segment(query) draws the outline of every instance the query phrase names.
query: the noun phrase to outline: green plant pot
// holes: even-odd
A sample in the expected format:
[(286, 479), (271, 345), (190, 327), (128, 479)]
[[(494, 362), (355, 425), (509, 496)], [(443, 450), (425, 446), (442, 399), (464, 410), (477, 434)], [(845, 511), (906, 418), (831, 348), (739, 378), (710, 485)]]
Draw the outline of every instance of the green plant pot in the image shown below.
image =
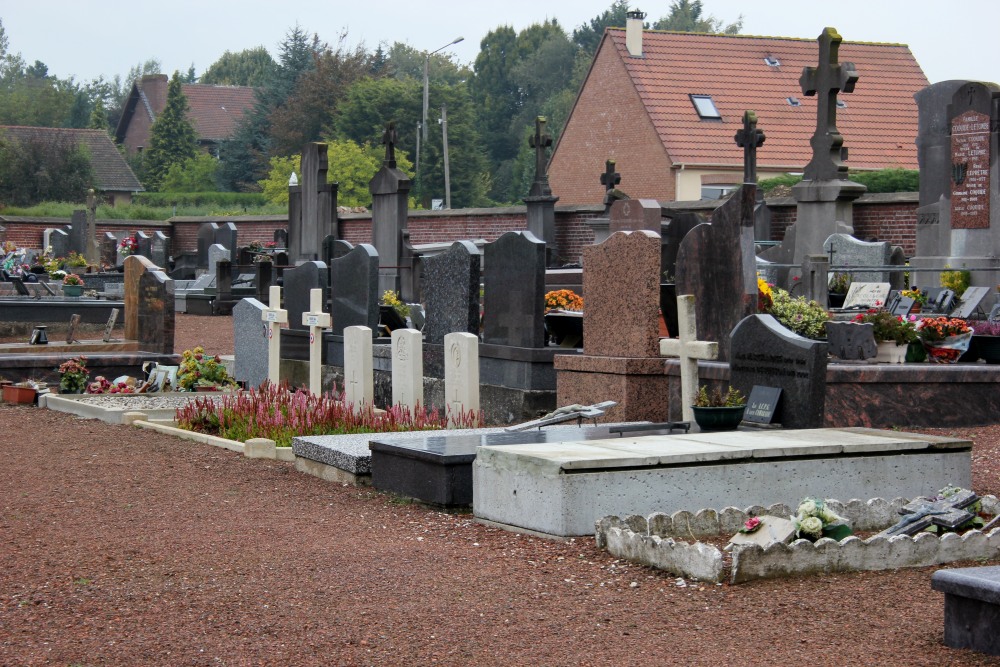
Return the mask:
[(64, 285), (62, 289), (64, 296), (69, 297), (81, 297), (83, 290), (83, 285)]
[(718, 431), (735, 430), (742, 422), (746, 406), (734, 407), (706, 407), (692, 406), (695, 420), (702, 431)]

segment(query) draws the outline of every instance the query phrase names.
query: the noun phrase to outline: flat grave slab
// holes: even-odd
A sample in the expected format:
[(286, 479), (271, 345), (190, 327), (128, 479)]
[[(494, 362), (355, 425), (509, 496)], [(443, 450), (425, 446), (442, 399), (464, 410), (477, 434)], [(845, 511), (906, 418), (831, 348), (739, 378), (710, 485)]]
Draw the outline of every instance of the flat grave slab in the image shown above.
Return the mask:
[(663, 435), (621, 438), (613, 443), (609, 437), (558, 444), (544, 442), (513, 445), (490, 442), (480, 447), (473, 465), (474, 514), (479, 518), (514, 527), (558, 536), (593, 535), (595, 520), (603, 516), (668, 512), (689, 507), (742, 507), (783, 503), (794, 507), (806, 496), (853, 498), (882, 497), (917, 497), (927, 489), (954, 484), (968, 488), (971, 484), (971, 441), (858, 428)]
[(953, 648), (967, 648), (1000, 657), (1000, 634), (996, 631), (1000, 623), (1000, 566), (938, 570), (932, 577), (932, 589), (945, 593), (945, 611), (944, 638), (945, 644)]

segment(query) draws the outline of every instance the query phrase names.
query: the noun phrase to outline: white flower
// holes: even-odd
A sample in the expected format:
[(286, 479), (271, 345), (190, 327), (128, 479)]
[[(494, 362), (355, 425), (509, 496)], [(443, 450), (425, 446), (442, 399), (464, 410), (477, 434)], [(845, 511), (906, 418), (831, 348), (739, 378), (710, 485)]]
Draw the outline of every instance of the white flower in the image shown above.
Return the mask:
[(800, 532), (804, 533), (816, 538), (822, 537), (823, 523), (818, 517), (807, 517), (799, 522)]
[(818, 508), (816, 502), (810, 499), (807, 499), (802, 502), (798, 508), (797, 512), (800, 517), (810, 517), (815, 516)]

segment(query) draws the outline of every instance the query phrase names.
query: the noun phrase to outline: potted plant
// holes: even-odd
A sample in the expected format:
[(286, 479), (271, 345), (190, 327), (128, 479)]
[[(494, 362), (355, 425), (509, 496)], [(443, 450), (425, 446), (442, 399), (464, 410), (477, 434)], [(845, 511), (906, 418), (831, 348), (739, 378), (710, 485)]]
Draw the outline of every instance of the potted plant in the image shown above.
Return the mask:
[(836, 272), (830, 279), (828, 286), (828, 303), (830, 308), (842, 308), (852, 281), (852, 277), (850, 273)]
[[(965, 291), (971, 284), (971, 271), (962, 269), (964, 270), (949, 270), (943, 271), (940, 275), (940, 283), (942, 287), (952, 290), (957, 297), (961, 298)], [(951, 267), (945, 265), (946, 270)]]
[(58, 368), (60, 376), (59, 389), (60, 393), (71, 394), (81, 394), (85, 391), (89, 377), (89, 372), (86, 366), (87, 357), (81, 356), (62, 363)]
[(922, 318), (916, 325), (918, 335), (927, 353), (928, 359), (936, 363), (955, 363), (969, 348), (974, 330), (962, 319), (943, 316), (940, 317)]
[(725, 393), (718, 387), (710, 392), (703, 384), (700, 388), (692, 407), (695, 420), (702, 431), (712, 431), (733, 430), (737, 428), (742, 421), (746, 406), (746, 398), (737, 390), (730, 385)]
[(200, 345), (193, 349), (185, 350), (182, 355), (182, 360), (177, 375), (177, 389), (188, 391), (202, 391), (217, 390), (235, 386), (235, 382), (228, 374), (218, 355), (208, 355)]
[(547, 335), (551, 336), (553, 342), (563, 347), (582, 347), (583, 335), (583, 299), (573, 291), (568, 289), (548, 291), (544, 297), (544, 326)]
[(82, 295), (84, 284), (84, 282), (78, 274), (68, 273), (63, 278), (62, 283), (64, 296), (71, 297), (78, 297)]
[(36, 401), (39, 385), (33, 381), (30, 380), (3, 386), (3, 400), (8, 403), (17, 404), (32, 404)]
[(913, 313), (920, 312), (927, 303), (928, 299), (926, 290), (922, 290), (917, 287), (913, 287), (912, 289), (905, 289), (900, 292), (900, 296), (913, 299), (914, 304), (910, 312)]
[(402, 301), (398, 293), (393, 290), (386, 290), (381, 297), (379, 309), (380, 315), (380, 324), (384, 326), (390, 333), (394, 330), (406, 328), (407, 325), (406, 320), (409, 314), (409, 306)]
[(852, 321), (859, 324), (872, 324), (874, 337), (878, 347), (878, 353), (874, 360), (879, 362), (890, 363), (901, 363), (906, 360), (907, 351), (910, 344), (918, 341), (917, 330), (914, 322), (893, 314), (883, 309), (870, 309), (866, 313), (855, 316)]

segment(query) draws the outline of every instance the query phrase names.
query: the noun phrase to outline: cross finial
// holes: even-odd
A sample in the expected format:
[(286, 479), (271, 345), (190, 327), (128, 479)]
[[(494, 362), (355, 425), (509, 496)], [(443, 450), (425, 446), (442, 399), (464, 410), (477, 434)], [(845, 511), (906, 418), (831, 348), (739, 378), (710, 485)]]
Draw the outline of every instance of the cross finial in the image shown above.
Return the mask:
[(757, 117), (754, 111), (746, 110), (743, 117), (743, 128), (736, 133), (734, 138), (737, 145), (744, 149), (744, 184), (753, 184), (757, 183), (756, 168), (756, 148), (763, 144), (765, 140), (765, 133), (756, 127)]
[(616, 160), (607, 159), (605, 165), (605, 172), (600, 176), (600, 181), (605, 187), (606, 191), (609, 191), (615, 188), (621, 181), (621, 175), (615, 171)]
[(842, 152), (843, 138), (836, 128), (837, 92), (852, 93), (859, 77), (853, 63), (838, 63), (839, 46), (843, 39), (835, 29), (828, 26), (819, 37), (819, 67), (805, 67), (800, 78), (801, 91), (807, 96), (818, 95), (816, 130), (810, 142), (813, 149), (813, 158), (805, 169), (804, 180), (824, 180), (847, 179), (848, 167), (844, 165)]
[(396, 168), (396, 162), (394, 148), (398, 138), (394, 121), (390, 121), (386, 123), (386, 128), (383, 134), (382, 141), (386, 148), (385, 151), (384, 165), (392, 168)]
[(535, 123), (535, 132), (529, 139), (529, 146), (535, 149), (536, 166), (534, 180), (530, 192), (530, 196), (538, 196), (551, 195), (551, 189), (548, 182), (547, 173), (547, 161), (546, 148), (552, 145), (553, 141), (551, 136), (545, 130), (547, 119), (543, 116), (537, 116)]

